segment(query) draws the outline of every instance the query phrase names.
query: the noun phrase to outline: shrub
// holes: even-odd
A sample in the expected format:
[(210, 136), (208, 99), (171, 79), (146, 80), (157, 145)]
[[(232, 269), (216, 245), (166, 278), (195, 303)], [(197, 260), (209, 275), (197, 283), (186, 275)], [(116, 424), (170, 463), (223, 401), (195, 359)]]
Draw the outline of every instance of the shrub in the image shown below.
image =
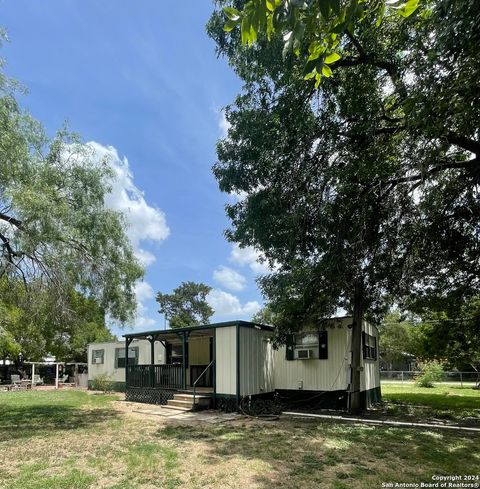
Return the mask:
[(444, 372), (442, 364), (435, 360), (434, 361), (426, 362), (420, 365), (421, 373), (416, 377), (415, 382), (417, 386), (424, 387), (434, 387), (434, 382), (438, 382), (442, 380)]
[(113, 389), (114, 382), (113, 382), (108, 374), (105, 373), (97, 375), (92, 381), (91, 384), (91, 389), (96, 390), (104, 392), (104, 393), (111, 392)]

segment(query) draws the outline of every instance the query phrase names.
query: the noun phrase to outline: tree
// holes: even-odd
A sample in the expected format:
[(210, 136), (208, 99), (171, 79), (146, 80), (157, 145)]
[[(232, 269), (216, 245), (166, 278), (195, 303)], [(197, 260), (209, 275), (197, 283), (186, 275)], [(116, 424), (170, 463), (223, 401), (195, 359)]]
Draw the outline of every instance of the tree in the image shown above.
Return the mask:
[(159, 312), (165, 315), (169, 322), (170, 328), (177, 328), (208, 324), (210, 318), (214, 312), (207, 302), (206, 297), (212, 288), (202, 283), (197, 283), (190, 281), (188, 282), (182, 282), (181, 285), (174, 289), (172, 294), (168, 294), (158, 293), (156, 299), (160, 306)]
[(259, 280), (276, 318), (278, 336), (302, 326), (316, 324), (342, 306), (353, 313), (351, 406), (359, 409), (360, 326), (365, 315), (378, 322), (393, 300), (475, 296), (478, 292), (480, 266), (477, 259), (480, 206), (478, 198), (478, 156), (480, 152), (477, 129), (480, 121), (477, 85), (480, 68), (475, 46), (478, 36), (475, 21), (475, 9), (469, 2), (437, 1), (406, 19), (385, 18), (379, 26), (369, 17), (348, 29), (341, 43), (342, 59), (333, 65), (334, 77), (324, 79), (317, 89), (303, 76), (308, 44), (295, 56), (282, 57), (283, 42), (273, 35), (270, 40), (260, 36), (254, 48), (246, 49), (238, 35), (225, 34), (223, 12), (214, 13), (207, 28), (218, 49), (245, 83), (243, 91), (225, 111), (230, 127), (227, 137), (218, 143), (214, 172), (222, 191), (246, 193), (246, 199), (226, 207), (233, 226), (227, 232), (227, 237), (243, 246), (253, 246), (263, 252), (269, 261), (281, 264), (277, 272)]
[(12, 283), (20, 279), (27, 289), (35, 282), (35, 288), (42, 287), (55, 294), (57, 302), (67, 306), (68, 293), (74, 288), (97, 300), (101, 308), (113, 318), (123, 322), (132, 317), (136, 306), (133, 285), (143, 274), (142, 268), (136, 259), (125, 231), (125, 223), (122, 215), (107, 208), (103, 203), (115, 176), (106, 161), (99, 161), (91, 147), (84, 145), (78, 137), (62, 129), (52, 138), (47, 137), (40, 123), (19, 108), (12, 83), (0, 74), (0, 122), (2, 129), (0, 133), (0, 277)]
[[(25, 360), (38, 361), (48, 355), (52, 355), (61, 360), (83, 362), (87, 361), (87, 343), (99, 341), (109, 341), (114, 339), (105, 323), (104, 311), (94, 299), (85, 297), (75, 290), (71, 290), (61, 304), (56, 304), (56, 296), (42, 286), (30, 285), (30, 291), (26, 290), (21, 282), (13, 283), (3, 278), (0, 282), (0, 309), (2, 316), (0, 327), (0, 356), (17, 361)], [(32, 292), (35, 296), (35, 302), (29, 298)]]
[(421, 351), (418, 355), (429, 360), (442, 360), (446, 362), (448, 368), (455, 368), (460, 370), (471, 369), (480, 374), (480, 300), (478, 297), (458, 304), (452, 309), (447, 308), (425, 311), (421, 312), (422, 322), (420, 326), (421, 336)]
[(257, 41), (259, 35), (266, 35), (269, 41), (276, 34), (284, 39), (283, 52), (284, 57), (291, 53), (298, 57), (307, 56), (304, 69), (306, 79), (315, 78), (315, 86), (319, 86), (322, 77), (332, 77), (332, 65), (342, 58), (344, 38), (351, 36), (357, 26), (364, 22), (369, 22), (379, 27), (384, 19), (394, 18), (398, 16), (407, 18), (417, 10), (420, 0), (379, 1), (349, 0), (292, 1), (288, 0), (250, 0), (233, 2), (242, 10), (229, 6), (224, 7), (223, 11), (227, 19), (224, 26), (225, 32), (230, 32), (239, 25), (242, 43), (251, 46)]
[(410, 321), (403, 321), (401, 315), (397, 310), (386, 315), (385, 319), (379, 326), (379, 348), (380, 356), (386, 363), (391, 363), (404, 360), (406, 355), (419, 356), (419, 348), (415, 341), (418, 335), (415, 334), (414, 327)]
[(252, 321), (261, 324), (271, 325), (275, 325), (275, 316), (274, 314), (268, 305), (266, 305), (252, 316)]

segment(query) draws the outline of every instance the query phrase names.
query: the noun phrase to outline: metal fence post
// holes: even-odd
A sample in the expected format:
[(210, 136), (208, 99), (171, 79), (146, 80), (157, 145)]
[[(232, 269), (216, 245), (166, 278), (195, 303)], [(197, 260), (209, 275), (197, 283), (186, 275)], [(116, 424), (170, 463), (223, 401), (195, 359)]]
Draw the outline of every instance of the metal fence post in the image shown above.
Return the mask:
[(401, 376), (402, 386), (404, 382), (404, 373), (405, 372), (401, 371)]
[(460, 380), (461, 386), (463, 389), (463, 381), (462, 372), (460, 372)]

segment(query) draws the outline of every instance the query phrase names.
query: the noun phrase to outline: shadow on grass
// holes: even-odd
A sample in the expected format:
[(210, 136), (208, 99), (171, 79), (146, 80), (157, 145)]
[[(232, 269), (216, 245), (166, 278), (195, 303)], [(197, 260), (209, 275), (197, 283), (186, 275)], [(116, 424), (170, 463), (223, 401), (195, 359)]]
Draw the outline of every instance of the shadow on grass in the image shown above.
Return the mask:
[(72, 406), (62, 405), (29, 404), (25, 406), (2, 406), (2, 412), (0, 416), (0, 441), (16, 439), (27, 438), (38, 435), (51, 434), (64, 430), (76, 430), (84, 428), (92, 428), (96, 425), (111, 420), (115, 419), (119, 416), (113, 409), (103, 408), (98, 408), (87, 410)]
[(479, 456), (476, 450), (480, 437), (476, 436), (405, 429), (363, 426), (302, 420), (298, 422), (290, 421), (281, 421), (270, 424), (262, 423), (248, 423), (244, 426), (168, 426), (158, 432), (159, 438), (178, 441), (186, 447), (202, 440), (206, 447), (201, 464), (220, 469), (228, 459), (240, 460), (239, 475), (250, 467), (254, 472), (253, 478), (259, 487), (265, 489), (298, 487), (303, 488), (320, 486), (337, 487), (376, 487), (384, 481), (411, 482), (423, 481), (435, 473), (474, 473), (479, 464)]

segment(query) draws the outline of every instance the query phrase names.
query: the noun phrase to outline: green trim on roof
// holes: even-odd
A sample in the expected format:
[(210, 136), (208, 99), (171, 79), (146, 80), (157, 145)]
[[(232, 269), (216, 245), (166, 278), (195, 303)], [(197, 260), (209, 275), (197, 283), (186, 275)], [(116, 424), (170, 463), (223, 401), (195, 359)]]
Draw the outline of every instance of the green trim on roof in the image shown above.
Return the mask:
[(237, 327), (255, 328), (263, 330), (273, 331), (273, 327), (257, 323), (239, 320), (239, 321), (222, 322), (196, 326), (181, 328), (177, 328), (162, 330), (154, 330), (137, 333), (132, 333), (123, 335), (124, 338), (143, 338), (146, 336), (151, 335), (160, 336), (175, 333), (190, 332), (202, 330), (214, 329), (224, 327), (239, 326)]

